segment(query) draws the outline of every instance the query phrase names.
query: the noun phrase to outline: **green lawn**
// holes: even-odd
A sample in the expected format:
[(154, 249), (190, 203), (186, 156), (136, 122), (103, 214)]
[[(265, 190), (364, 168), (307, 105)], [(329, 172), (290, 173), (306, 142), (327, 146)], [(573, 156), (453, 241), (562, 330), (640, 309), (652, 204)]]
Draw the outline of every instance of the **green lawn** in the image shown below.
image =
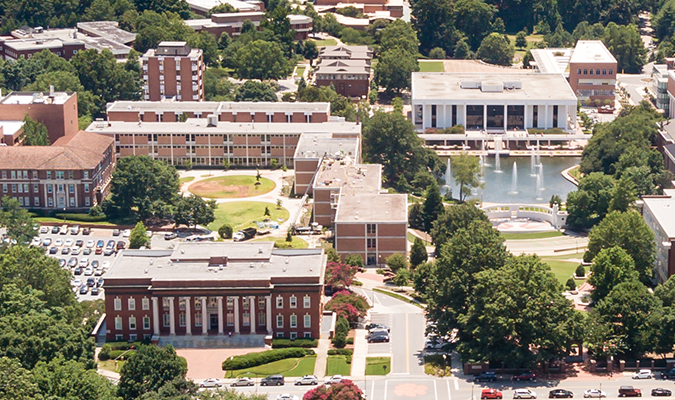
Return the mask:
[(302, 77), (304, 73), (306, 67), (303, 65), (298, 65), (296, 69), (296, 74), (298, 77)]
[[(231, 371), (226, 371), (225, 378), (234, 378), (244, 376), (255, 377), (256, 374), (260, 377), (268, 376), (274, 374), (280, 374), (286, 377), (298, 377), (306, 375), (313, 375), (316, 361), (316, 356), (308, 356), (301, 358), (292, 358), (281, 360), (266, 364), (246, 369)], [(251, 371), (251, 374), (246, 374)]]
[(340, 375), (347, 376), (351, 376), (351, 365), (347, 364), (345, 356), (336, 355), (332, 356), (328, 356), (325, 374), (327, 376)]
[(119, 373), (121, 370), (123, 366), (126, 361), (117, 361), (116, 365), (114, 360), (107, 360), (105, 361), (99, 361), (98, 364), (98, 368), (105, 370), (106, 370)]
[(180, 183), (185, 183), (193, 181), (196, 178), (192, 176), (186, 176), (188, 177), (183, 177), (179, 179), (180, 181)]
[(563, 261), (571, 259), (583, 259), (584, 254), (584, 250), (580, 252), (571, 254), (552, 256), (545, 256), (541, 258), (543, 258), (553, 260), (559, 260)]
[(424, 305), (421, 304), (402, 295), (395, 293), (392, 292), (388, 290), (384, 290), (377, 288), (373, 288), (373, 291), (379, 293), (384, 294), (397, 299), (408, 303), (418, 307), (420, 308), (424, 308)]
[[(278, 237), (271, 237), (269, 238), (262, 238), (254, 240), (256, 242), (266, 242), (273, 241), (278, 248), (288, 248), (289, 243), (285, 241), (285, 237), (280, 238)], [(293, 241), (289, 244), (291, 248), (308, 248), (309, 243), (301, 238), (297, 237), (292, 237)]]
[(276, 185), (272, 180), (260, 177), (260, 185), (256, 185), (256, 177), (247, 175), (237, 175), (233, 176), (216, 177), (202, 180), (191, 185), (189, 189), (191, 193), (201, 197), (210, 198), (241, 198), (261, 195), (272, 191)]
[(421, 61), (419, 62), (420, 72), (444, 72), (444, 65), (443, 61), (439, 60), (437, 61)]
[[(216, 230), (221, 226), (226, 223), (230, 224), (235, 231), (241, 229), (252, 226), (255, 227), (254, 221), (261, 221), (266, 218), (264, 214), (265, 207), (268, 207), (271, 215), (269, 218), (281, 224), (281, 223), (289, 218), (289, 211), (285, 208), (278, 209), (276, 205), (271, 203), (262, 202), (240, 201), (242, 202), (220, 203), (215, 212), (216, 220), (207, 227), (211, 230)], [(280, 218), (284, 221), (279, 221)]]
[(577, 166), (570, 170), (569, 169), (569, 174), (576, 179), (577, 179), (577, 181), (581, 179), (580, 166)]
[[(408, 232), (407, 235), (407, 240), (412, 243), (414, 243), (417, 237), (412, 234), (413, 233)], [(428, 242), (427, 242), (422, 239), (422, 240), (426, 247), (427, 246), (431, 246), (433, 244)]]
[(541, 259), (550, 266), (551, 270), (559, 281), (563, 286), (567, 281), (574, 273), (579, 264), (579, 263), (546, 259), (545, 257)]
[[(527, 36), (526, 37), (526, 41), (529, 43), (527, 44), (532, 43), (539, 42), (543, 40), (543, 35), (537, 34), (532, 34)], [(512, 35), (507, 35), (510, 41), (515, 44), (516, 35), (514, 34)]]
[(560, 231), (547, 231), (545, 232), (540, 232), (518, 233), (501, 233), (502, 237), (506, 240), (519, 240), (534, 239), (538, 239), (555, 237), (564, 236)]
[(133, 217), (125, 218), (113, 219), (106, 221), (97, 221), (93, 222), (85, 221), (81, 221), (52, 217), (33, 217), (33, 220), (38, 223), (52, 223), (73, 225), (77, 224), (78, 225), (84, 224), (91, 225), (95, 225), (103, 227), (114, 227), (120, 225), (135, 225), (137, 221)]
[(318, 47), (329, 46), (333, 46), (337, 45), (337, 41), (333, 39), (317, 40), (312, 39), (312, 41), (314, 41)]
[(366, 357), (366, 375), (386, 375), (391, 372), (391, 357)]

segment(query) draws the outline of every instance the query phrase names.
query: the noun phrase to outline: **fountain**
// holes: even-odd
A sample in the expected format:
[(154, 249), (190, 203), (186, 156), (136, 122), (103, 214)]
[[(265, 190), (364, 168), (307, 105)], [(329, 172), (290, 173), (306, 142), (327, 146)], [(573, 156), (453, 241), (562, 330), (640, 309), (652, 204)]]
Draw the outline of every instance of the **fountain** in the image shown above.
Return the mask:
[(482, 140), (481, 143), (481, 153), (480, 157), (483, 163), (484, 168), (485, 167), (489, 167), (490, 165), (486, 157), (486, 153), (485, 140)]
[(518, 178), (517, 173), (517, 165), (515, 161), (513, 163), (512, 179), (511, 186), (511, 194), (516, 194), (518, 193), (517, 188), (517, 182)]
[(501, 144), (501, 139), (495, 138), (495, 142), (494, 140), (495, 146), (495, 171), (496, 173), (500, 173), (502, 172), (500, 162), (500, 154), (501, 148), (502, 142)]
[(544, 181), (544, 177), (543, 164), (540, 163), (538, 166), (539, 171), (538, 174), (540, 181), (540, 189), (541, 191), (545, 190)]
[(480, 173), (479, 182), (481, 183), (485, 183), (485, 159), (483, 155), (481, 154), (479, 159)]
[(531, 148), (530, 167), (531, 171), (529, 175), (533, 177), (536, 176), (536, 167), (535, 152), (535, 148), (533, 144)]
[(449, 190), (452, 186), (452, 178), (451, 159), (449, 158), (448, 157), (447, 164), (445, 175), (445, 185)]
[(540, 146), (539, 141), (537, 141), (536, 148), (536, 165), (541, 165), (541, 161)]
[(536, 177), (536, 181), (535, 196), (537, 200), (542, 200), (541, 193), (541, 183), (542, 181), (541, 168), (540, 171), (537, 175)]

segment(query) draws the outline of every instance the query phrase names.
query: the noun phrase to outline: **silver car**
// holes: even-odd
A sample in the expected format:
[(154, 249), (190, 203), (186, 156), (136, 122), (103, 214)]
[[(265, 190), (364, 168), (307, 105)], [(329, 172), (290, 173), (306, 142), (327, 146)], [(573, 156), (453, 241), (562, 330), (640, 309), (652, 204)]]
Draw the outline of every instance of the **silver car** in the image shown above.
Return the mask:
[(221, 382), (219, 379), (215, 378), (210, 378), (201, 382), (199, 385), (201, 388), (212, 387), (219, 387), (221, 386)]
[(230, 386), (234, 387), (235, 386), (252, 386), (256, 383), (250, 378), (247, 377), (237, 378), (234, 382), (232, 382)]
[(316, 376), (312, 375), (307, 375), (297, 379), (294, 384), (297, 385), (318, 385), (318, 379)]

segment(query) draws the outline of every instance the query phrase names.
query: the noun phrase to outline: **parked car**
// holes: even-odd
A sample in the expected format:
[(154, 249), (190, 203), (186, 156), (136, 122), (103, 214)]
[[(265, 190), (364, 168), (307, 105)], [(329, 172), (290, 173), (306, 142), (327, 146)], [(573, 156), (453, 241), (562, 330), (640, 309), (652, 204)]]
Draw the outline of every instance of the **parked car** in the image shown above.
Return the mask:
[(71, 247), (70, 254), (73, 255), (79, 255), (80, 253), (80, 248), (78, 247), (73, 247), (72, 249)]
[(201, 388), (210, 387), (219, 387), (221, 386), (221, 382), (219, 379), (215, 378), (210, 378), (201, 382), (199, 385)]
[(656, 388), (651, 390), (651, 396), (671, 396), (672, 394), (671, 390), (663, 388)]
[(428, 350), (442, 350), (443, 347), (445, 343), (443, 341), (436, 339), (425, 340), (425, 349)]
[(675, 368), (672, 368), (672, 369), (665, 371), (661, 373), (661, 378), (664, 379), (675, 379)]
[(293, 395), (289, 394), (279, 394), (276, 399), (279, 400), (297, 400), (299, 399), (298, 396)]
[(94, 254), (99, 255), (103, 253), (103, 248), (101, 247), (97, 247), (94, 252)]
[(66, 239), (64, 242), (64, 246), (68, 247), (72, 247), (74, 243), (73, 239)]
[(41, 226), (39, 230), (40, 235), (41, 234), (45, 234), (49, 233), (49, 228), (46, 226)]
[(82, 281), (79, 279), (76, 278), (72, 280), (71, 283), (72, 286), (78, 288), (82, 285)]
[(82, 234), (85, 235), (89, 235), (91, 232), (91, 228), (87, 227), (83, 229)]
[(384, 335), (388, 335), (390, 333), (385, 329), (374, 329), (376, 330), (372, 330), (367, 333), (366, 338), (374, 336)]
[(94, 272), (94, 276), (99, 277), (103, 275), (104, 271), (101, 269), (96, 269)]
[(116, 244), (115, 241), (116, 240), (109, 240), (107, 243), (106, 248), (113, 249), (114, 249)]
[(87, 256), (91, 254), (92, 251), (91, 248), (85, 248), (82, 252), (83, 255), (87, 255)]
[(62, 255), (66, 255), (70, 253), (70, 248), (68, 247), (64, 247), (63, 249), (62, 247), (61, 253)]
[(83, 268), (89, 266), (89, 259), (86, 257), (82, 257), (79, 262), (79, 266)]
[(605, 392), (598, 389), (589, 389), (584, 392), (584, 398), (606, 398), (607, 396)]
[(57, 226), (53, 226), (55, 227), (52, 227), (51, 232), (53, 234), (58, 234), (60, 230), (61, 229)]
[(62, 225), (59, 231), (59, 234), (64, 235), (66, 235), (68, 232), (68, 225)]
[(97, 296), (99, 293), (99, 288), (95, 286), (94, 285), (91, 289), (91, 292), (90, 292), (92, 296)]
[(45, 238), (42, 243), (43, 246), (46, 247), (50, 246), (52, 242), (52, 239), (50, 238)]
[(388, 332), (390, 332), (390, 328), (385, 325), (381, 324), (371, 323), (367, 325), (366, 324), (366, 328), (370, 333), (370, 331), (379, 330), (385, 330)]
[(84, 269), (83, 274), (86, 276), (92, 276), (94, 273), (93, 267), (89, 266)]
[(171, 240), (177, 238), (177, 233), (173, 232), (169, 232), (164, 235), (164, 239), (167, 240)]
[(122, 237), (127, 238), (130, 236), (131, 230), (127, 229), (122, 232)]
[(80, 225), (75, 225), (70, 228), (70, 234), (72, 235), (76, 235), (78, 234), (80, 229), (79, 226)]
[(633, 373), (632, 378), (635, 379), (649, 379), (653, 378), (653, 375), (651, 371), (652, 370), (644, 369)]
[(78, 267), (77, 266), (74, 270), (74, 275), (81, 275), (82, 273), (82, 268)]
[(329, 377), (325, 380), (325, 384), (327, 384), (327, 385), (339, 383), (344, 379), (342, 375), (334, 375), (330, 377)]
[(58, 248), (56, 247), (51, 247), (49, 250), (49, 254), (57, 254), (58, 252)]
[(116, 248), (119, 250), (125, 249), (126, 245), (125, 242), (121, 241), (118, 241), (116, 245)]
[(99, 278), (96, 283), (96, 287), (102, 287), (104, 283), (104, 279), (103, 278)]
[(93, 240), (88, 240), (86, 246), (88, 248), (93, 248), (95, 245), (95, 241)]
[(84, 285), (82, 285), (79, 290), (79, 292), (81, 295), (85, 295), (87, 294), (89, 290), (88, 286)]
[(484, 372), (478, 375), (474, 376), (474, 382), (482, 382), (480, 381), (492, 382), (496, 381), (496, 375), (494, 372), (488, 371), (489, 372)]
[(536, 375), (534, 373), (530, 372), (526, 372), (518, 374), (517, 374), (513, 376), (513, 380), (518, 381), (533, 381), (536, 379)]
[(318, 379), (316, 376), (312, 375), (306, 375), (302, 377), (297, 379), (296, 380), (294, 384), (297, 385), (318, 385)]
[(535, 392), (529, 389), (516, 389), (515, 391), (514, 389), (514, 394), (513, 398), (516, 399), (537, 399), (536, 392)]
[(105, 244), (104, 241), (105, 240), (98, 240), (96, 243), (96, 247), (99, 248), (103, 248)]
[(91, 287), (95, 286), (95, 278), (90, 277), (90, 278), (87, 279), (87, 283), (86, 281), (87, 286)]
[(110, 265), (110, 262), (106, 260), (107, 261), (103, 261), (102, 265), (101, 263), (101, 268), (105, 270), (109, 269)]
[(113, 236), (119, 236), (120, 234), (120, 230), (118, 229), (114, 229), (112, 233)]
[(98, 260), (92, 260), (91, 262), (91, 266), (96, 269), (100, 266), (98, 265), (100, 265)]
[(573, 398), (574, 396), (573, 392), (563, 389), (554, 389), (549, 392), (549, 398)]
[(34, 237), (31, 242), (31, 246), (40, 246), (42, 241), (41, 241), (40, 237)]
[(67, 265), (71, 268), (76, 267), (78, 263), (78, 259), (75, 257), (71, 257), (68, 261)]
[(110, 248), (106, 248), (103, 252), (104, 257), (105, 256), (109, 256), (112, 255), (115, 251), (115, 250)]
[(368, 343), (387, 342), (389, 342), (390, 339), (388, 334), (380, 334), (376, 335), (372, 335), (367, 338)]
[(75, 241), (75, 246), (80, 247), (80, 248), (83, 247), (84, 241), (80, 239), (79, 239)]
[(483, 389), (481, 393), (481, 399), (502, 399), (503, 395), (501, 391), (494, 389), (491, 388), (487, 389)]
[(618, 391), (619, 395), (619, 397), (641, 397), (642, 395), (641, 390), (633, 387), (634, 386), (621, 386)]
[(65, 259), (59, 259), (59, 266), (63, 268), (64, 267), (66, 267), (66, 263), (67, 263)]
[(256, 383), (250, 378), (246, 377), (242, 377), (237, 379), (229, 385), (233, 387), (238, 386), (252, 386)]
[(283, 385), (285, 384), (284, 377), (281, 375), (271, 375), (269, 376), (264, 378), (260, 381), (261, 386), (278, 386)]
[(63, 244), (63, 240), (59, 238), (54, 241), (54, 246), (59, 247), (61, 247)]

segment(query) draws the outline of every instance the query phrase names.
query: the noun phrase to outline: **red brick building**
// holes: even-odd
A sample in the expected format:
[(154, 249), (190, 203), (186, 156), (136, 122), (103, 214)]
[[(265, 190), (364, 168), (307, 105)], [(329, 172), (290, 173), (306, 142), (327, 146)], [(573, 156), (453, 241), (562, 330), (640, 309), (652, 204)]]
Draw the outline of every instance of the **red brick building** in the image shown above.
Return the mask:
[[(22, 121), (25, 115), (42, 123), (46, 126), (52, 144), (61, 137), (75, 134), (79, 131), (78, 122), (77, 93), (73, 92), (69, 93), (59, 92), (44, 93), (38, 92), (10, 92), (6, 97), (0, 97), (0, 121)], [(0, 138), (0, 142), (9, 146), (16, 145), (21, 132), (16, 131), (11, 135), (3, 134)]]
[(0, 197), (7, 196), (17, 199), (22, 206), (33, 209), (54, 210), (86, 210), (99, 203), (108, 194), (111, 177), (115, 164), (114, 142), (111, 138), (83, 131), (78, 133), (60, 138), (50, 146), (0, 146)]
[(258, 335), (291, 338), (320, 338), (323, 289), (326, 259), (322, 249), (283, 250), (274, 248), (274, 243), (203, 243), (179, 243), (174, 250), (126, 250), (116, 259), (105, 280), (106, 301), (106, 340), (130, 340), (149, 339), (158, 340), (160, 336), (185, 335), (225, 335), (229, 334)]
[(142, 63), (144, 86), (144, 100), (156, 101), (171, 98), (177, 101), (204, 101), (204, 72), (206, 68), (204, 63), (202, 49), (193, 49), (185, 42), (160, 42), (157, 49), (149, 49), (142, 57)]
[[(218, 38), (224, 33), (228, 34), (231, 38), (240, 34), (243, 23), (247, 20), (251, 21), (258, 29), (261, 29), (260, 24), (266, 17), (264, 12), (260, 11), (254, 11), (252, 12), (224, 13), (211, 14), (210, 18), (200, 19), (185, 20), (186, 25), (198, 32), (203, 31), (209, 32)], [(292, 29), (296, 32), (296, 40), (306, 40), (313, 27), (312, 18), (304, 15), (288, 14), (288, 18)]]
[(372, 49), (367, 46), (350, 46), (341, 45), (337, 46), (330, 46), (322, 48), (319, 55), (320, 60), (314, 71), (314, 75), (315, 79), (314, 84), (318, 86), (326, 86), (333, 85), (337, 93), (349, 98), (360, 98), (368, 95), (370, 88), (371, 62), (373, 55)]
[(588, 101), (614, 102), (617, 68), (617, 61), (601, 41), (597, 40), (579, 40), (576, 45), (571, 56), (569, 66), (569, 82), (570, 86), (578, 98), (581, 102)]

